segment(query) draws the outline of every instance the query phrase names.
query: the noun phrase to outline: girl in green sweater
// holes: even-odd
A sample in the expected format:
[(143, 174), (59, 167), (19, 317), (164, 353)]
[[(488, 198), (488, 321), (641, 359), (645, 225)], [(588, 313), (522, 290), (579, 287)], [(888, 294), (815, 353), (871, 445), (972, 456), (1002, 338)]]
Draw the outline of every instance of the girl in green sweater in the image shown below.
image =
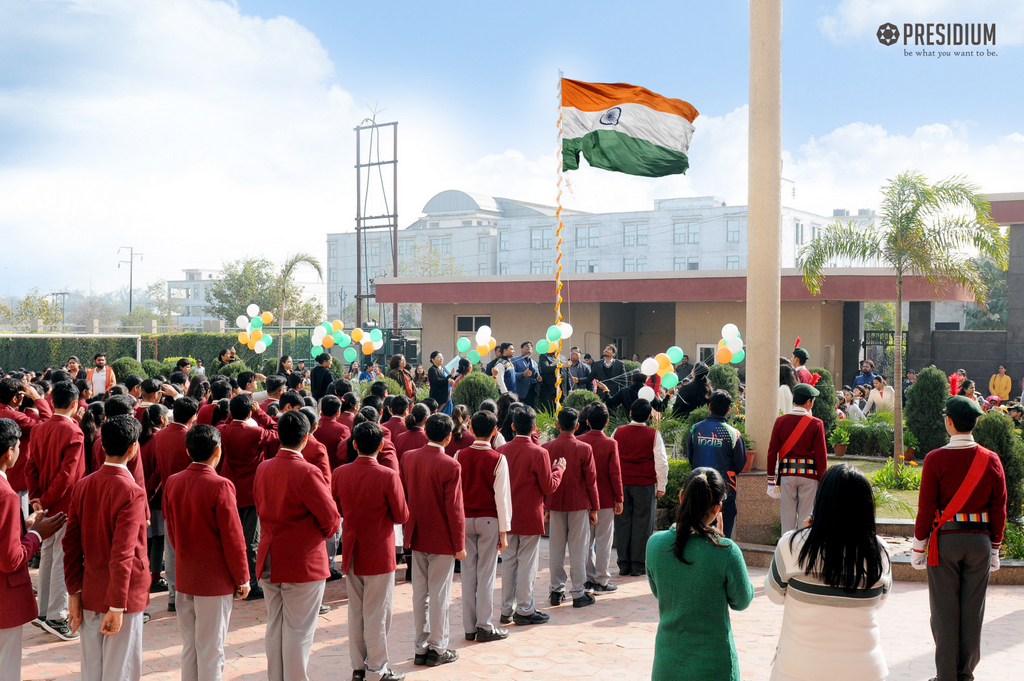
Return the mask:
[(719, 515), (726, 490), (722, 477), (714, 468), (700, 467), (691, 472), (682, 491), (675, 524), (668, 530), (656, 533), (648, 541), (646, 555), (647, 573), (652, 592), (658, 600), (660, 621), (656, 639), (652, 681), (668, 681), (695, 679), (703, 681), (741, 681), (738, 660), (730, 624), (729, 609), (742, 610), (749, 606), (754, 594), (740, 548), (731, 541), (721, 536)]

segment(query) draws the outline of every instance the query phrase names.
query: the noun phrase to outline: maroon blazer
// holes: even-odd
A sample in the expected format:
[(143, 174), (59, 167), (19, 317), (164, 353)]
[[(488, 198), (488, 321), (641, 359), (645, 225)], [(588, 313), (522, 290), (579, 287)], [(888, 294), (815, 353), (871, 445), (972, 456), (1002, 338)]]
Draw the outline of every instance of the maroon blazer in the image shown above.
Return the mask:
[(421, 448), (427, 445), (428, 440), (423, 427), (409, 429), (394, 438), (394, 442), (398, 460), (400, 465), (403, 456), (408, 451)]
[(29, 487), (25, 472), (27, 463), (31, 456), (31, 434), (35, 427), (42, 425), (51, 417), (52, 411), (48, 403), (44, 400), (37, 400), (35, 409), (29, 409), (23, 412), (13, 409), (7, 405), (0, 405), (0, 418), (5, 418), (15, 421), (21, 430), (20, 454), (18, 459), (13, 466), (6, 471), (9, 484), (16, 492), (27, 491)]
[(234, 421), (221, 427), (222, 444), (222, 458), (218, 469), (220, 474), (233, 482), (236, 489), (237, 502), (240, 508), (254, 505), (254, 481), (258, 467), (266, 459), (268, 447), (279, 443), (275, 422), (263, 412), (259, 411), (252, 416), (257, 425), (244, 421)]
[(512, 504), (511, 534), (522, 535), (544, 535), (544, 506), (545, 496), (551, 494), (558, 488), (563, 476), (563, 470), (553, 467), (547, 451), (542, 447), (533, 443), (529, 436), (516, 436), (512, 441), (500, 447), (497, 451), (505, 455), (508, 463)]
[(591, 430), (581, 435), (576, 439), (591, 446), (595, 463), (600, 509), (614, 508), (615, 504), (622, 503), (624, 498), (618, 450), (618, 442), (599, 430)]
[(580, 441), (571, 433), (561, 433), (556, 439), (544, 444), (543, 448), (547, 450), (551, 460), (566, 458), (566, 468), (558, 488), (546, 498), (545, 505), (550, 511), (569, 512), (583, 510), (598, 510), (600, 506), (596, 481), (596, 470), (591, 446)]
[(400, 416), (392, 416), (389, 420), (382, 425), (382, 427), (390, 432), (392, 440), (395, 441), (397, 448), (397, 438), (408, 430), (406, 426), (404, 417)]
[(811, 459), (815, 462), (813, 468), (804, 473), (787, 473), (782, 475), (810, 478), (820, 482), (827, 470), (827, 457), (825, 431), (822, 420), (812, 416), (810, 422), (789, 452), (780, 451), (805, 415), (787, 414), (776, 418), (769, 441), (767, 462), (768, 478), (768, 485), (781, 484), (776, 478), (776, 470), (784, 467), (778, 466), (778, 460), (781, 453), (783, 458), (800, 458)]
[(337, 452), (339, 443), (349, 438), (350, 434), (350, 429), (346, 426), (340, 423), (337, 416), (333, 417), (322, 417), (316, 432), (316, 437), (319, 442), (324, 445), (328, 454), (330, 465), (332, 470), (346, 461), (337, 457)]
[[(146, 481), (145, 474), (140, 452), (129, 461), (126, 465), (137, 485), (144, 489), (146, 488)], [(104, 464), (106, 455), (102, 443), (101, 438), (97, 432), (97, 437), (93, 444), (92, 450), (93, 472), (101, 470)]]
[(233, 593), (238, 586), (249, 583), (249, 577), (245, 542), (237, 507), (234, 485), (206, 464), (192, 463), (185, 470), (171, 475), (164, 485), (163, 510), (168, 539), (175, 551), (175, 590), (195, 596), (221, 596)]
[(28, 566), (29, 558), (40, 549), (40, 537), (36, 534), (27, 534), (22, 513), (20, 499), (4, 476), (0, 476), (0, 604), (0, 629), (8, 629), (21, 626), (37, 618), (38, 612)]
[(457, 438), (453, 433), (451, 441), (445, 448), (446, 453), (450, 456), (454, 457), (456, 453), (462, 449), (471, 445), (475, 442), (475, 436), (472, 431), (468, 426), (462, 432), (461, 437)]
[(200, 424), (209, 425), (212, 423), (213, 412), (216, 406), (216, 403), (207, 403), (200, 407), (197, 413), (196, 422)]
[(342, 412), (336, 417), (338, 422), (343, 425), (351, 431), (354, 426), (354, 421), (356, 413), (351, 411)]
[(318, 468), (323, 474), (325, 482), (330, 484), (331, 474), (331, 469), (326, 447), (311, 433), (307, 439), (307, 443), (305, 447), (301, 452), (304, 459)]
[(156, 467), (161, 483), (165, 485), (171, 476), (188, 468), (192, 464), (185, 445), (185, 439), (188, 429), (184, 424), (172, 423), (154, 435), (151, 441), (154, 442)]
[(454, 555), (465, 548), (465, 523), (461, 479), (461, 465), (442, 448), (428, 444), (422, 448), (409, 451), (403, 457), (401, 465), (401, 480), (408, 499), (409, 518), (404, 527), (403, 534), (406, 548), (423, 553)]
[(145, 478), (145, 486), (147, 493), (147, 498), (152, 508), (159, 509), (162, 495), (162, 482), (157, 468), (154, 436), (160, 432), (156, 431), (145, 443), (141, 444), (138, 456), (142, 461)]
[(81, 592), (83, 609), (104, 614), (109, 608), (123, 608), (130, 613), (143, 611), (149, 602), (150, 576), (146, 536), (148, 509), (145, 490), (137, 484), (129, 473), (120, 467), (103, 465), (100, 469), (81, 480), (75, 487), (63, 541), (65, 580), (69, 594)]
[(45, 423), (36, 427), (32, 435), (33, 454), (27, 463), (26, 474), (30, 498), (38, 498), (42, 506), (51, 516), (59, 512), (67, 513), (70, 506), (73, 486), (85, 476), (84, 435), (75, 419), (55, 414)]
[(393, 470), (378, 463), (375, 458), (360, 456), (353, 463), (339, 467), (332, 475), (331, 490), (341, 515), (345, 520), (342, 533), (342, 566), (345, 573), (359, 575), (374, 575), (394, 572), (396, 568), (394, 525), (405, 523), (410, 516), (399, 474)]
[(303, 583), (324, 580), (329, 576), (325, 539), (334, 535), (340, 526), (340, 517), (329, 488), (320, 470), (304, 460), (301, 454), (292, 450), (281, 449), (276, 456), (260, 464), (256, 472), (253, 487), (254, 499), (261, 526), (261, 533), (256, 563), (257, 576), (262, 576), (266, 559), (270, 557), (271, 583)]
[[(382, 449), (377, 458), (378, 463), (387, 467), (398, 473), (401, 471), (395, 446), (387, 436), (388, 431), (385, 430), (385, 440), (384, 438)], [(339, 442), (336, 457), (343, 463), (351, 463), (355, 461), (358, 455), (352, 442), (351, 437)]]

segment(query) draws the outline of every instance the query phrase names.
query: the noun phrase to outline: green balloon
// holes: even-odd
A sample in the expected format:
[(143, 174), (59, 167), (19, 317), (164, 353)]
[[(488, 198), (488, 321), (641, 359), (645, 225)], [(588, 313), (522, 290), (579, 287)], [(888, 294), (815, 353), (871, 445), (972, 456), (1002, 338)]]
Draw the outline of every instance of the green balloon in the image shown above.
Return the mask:
[(477, 364), (481, 361), (481, 357), (479, 353), (475, 350), (470, 350), (467, 354), (466, 358), (473, 364)]
[(357, 358), (357, 353), (354, 347), (349, 347), (344, 350), (343, 356), (346, 362), (354, 362)]
[(337, 332), (339, 336), (336, 336), (336, 345), (343, 348), (348, 347), (352, 342), (351, 337), (347, 334), (343, 332)]
[(263, 321), (261, 317), (257, 316), (252, 318), (250, 322), (250, 326), (254, 329), (258, 329), (263, 327)]
[(733, 354), (732, 358), (729, 363), (736, 364), (743, 362), (745, 358), (745, 351), (741, 348), (738, 352)]
[(273, 339), (270, 335), (266, 334), (259, 340), (262, 340), (267, 347), (269, 347), (272, 343)]
[(471, 343), (469, 339), (464, 337), (460, 337), (457, 341), (456, 345), (458, 352), (463, 353), (468, 351), (471, 347)]
[(331, 322), (323, 322), (320, 326), (325, 329), (328, 334), (332, 333), (333, 331), (333, 326)]
[(341, 340), (343, 335), (344, 335), (342, 331), (334, 331), (331, 335), (335, 342), (335, 344), (341, 344)]
[(674, 387), (679, 383), (679, 379), (677, 373), (671, 372), (663, 376), (661, 382), (661, 386), (667, 389), (670, 389)]
[(311, 357), (315, 359), (317, 357), (321, 354), (323, 354), (324, 350), (321, 346), (313, 346), (311, 349)]
[(538, 341), (535, 347), (538, 353), (543, 354), (547, 354), (550, 350), (551, 345), (549, 341), (544, 339)]
[(378, 328), (374, 328), (370, 333), (370, 340), (375, 343), (381, 341), (383, 337), (382, 331)]
[(562, 334), (560, 329), (557, 325), (553, 325), (548, 328), (546, 335), (547, 340), (551, 342), (556, 342), (560, 339)]
[(680, 347), (676, 346), (671, 346), (666, 352), (671, 362), (674, 364), (680, 363), (682, 360), (684, 355), (683, 351)]

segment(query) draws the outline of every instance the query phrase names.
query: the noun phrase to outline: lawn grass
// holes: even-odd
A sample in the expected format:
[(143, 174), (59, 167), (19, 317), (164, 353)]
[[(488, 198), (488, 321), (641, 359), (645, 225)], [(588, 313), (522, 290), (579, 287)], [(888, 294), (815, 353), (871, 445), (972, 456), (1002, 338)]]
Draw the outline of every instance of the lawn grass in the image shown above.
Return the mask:
[[(908, 505), (912, 511), (895, 506), (882, 506), (877, 509), (877, 518), (904, 519), (915, 519), (917, 509), (919, 492), (915, 490), (894, 490), (890, 492), (895, 498)], [(829, 465), (834, 465), (841, 462), (845, 462), (858, 469), (869, 477), (884, 466), (884, 460), (869, 460), (838, 458), (830, 458)]]

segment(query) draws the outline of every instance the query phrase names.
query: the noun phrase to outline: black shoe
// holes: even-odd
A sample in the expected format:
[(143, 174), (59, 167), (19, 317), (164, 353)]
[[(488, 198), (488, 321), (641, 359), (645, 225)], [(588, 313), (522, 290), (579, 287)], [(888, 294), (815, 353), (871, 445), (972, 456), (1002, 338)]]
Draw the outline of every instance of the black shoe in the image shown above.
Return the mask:
[(428, 652), (426, 664), (427, 666), (434, 667), (454, 662), (458, 660), (458, 653), (454, 650), (449, 649), (444, 651), (443, 653), (438, 653), (432, 649)]
[(465, 636), (465, 640), (468, 641), (476, 641), (477, 634), (476, 632), (472, 632), (470, 633), (466, 633)]
[(162, 593), (168, 591), (168, 582), (164, 579), (159, 577), (152, 580), (151, 583), (150, 590), (149, 588), (150, 593)]
[(584, 584), (584, 590), (589, 593), (592, 593), (598, 585), (594, 582), (590, 581), (586, 581)]
[(172, 612), (172, 613), (176, 612), (176, 606), (174, 602), (168, 602), (167, 609), (168, 612)]
[(573, 599), (573, 608), (580, 608), (595, 604), (596, 600), (594, 596), (590, 594), (584, 593), (581, 597)]
[(461, 561), (457, 559), (456, 561), (455, 559), (454, 572), (456, 574), (461, 574)]
[(476, 634), (476, 642), (488, 642), (500, 640), (507, 638), (510, 630), (498, 627), (495, 627), (492, 631), (488, 631), (478, 627)]
[(404, 681), (405, 677), (405, 674), (391, 669), (388, 669), (386, 673), (381, 676), (381, 681)]
[(414, 665), (419, 666), (423, 666), (427, 664), (428, 654), (430, 651), (427, 653), (421, 654), (414, 654)]
[(264, 599), (264, 593), (262, 587), (256, 586), (252, 587), (249, 593), (244, 600), (247, 601), (251, 601), (260, 600)]
[(630, 576), (631, 572), (628, 568), (624, 569), (620, 568), (619, 572), (619, 576)]
[(549, 621), (550, 617), (547, 613), (536, 611), (528, 615), (524, 616), (517, 613), (512, 618), (516, 625), (522, 626), (536, 624), (542, 624)]
[(405, 581), (410, 582), (411, 582), (411, 565), (405, 569)]
[(147, 612), (143, 612), (143, 624), (144, 624), (148, 623), (151, 619), (151, 615)]
[(319, 609), (319, 615), (324, 615), (330, 612), (332, 608), (331, 607), (330, 605), (322, 604)]
[(40, 615), (36, 619), (32, 620), (31, 624), (38, 627), (42, 628), (42, 623), (46, 620), (45, 616)]
[(343, 578), (343, 574), (337, 570), (331, 569), (330, 576), (325, 580), (328, 582), (336, 581)]
[(617, 591), (617, 585), (608, 584), (602, 585), (598, 583), (594, 583), (593, 593), (608, 593)]
[(354, 670), (352, 674), (352, 681), (364, 681), (365, 677), (365, 670)]
[(502, 563), (502, 559), (500, 555), (497, 560), (497, 563), (500, 564)]
[(510, 624), (512, 621), (512, 616), (508, 616), (502, 615), (500, 617), (500, 623), (503, 624)]
[(640, 570), (632, 570), (629, 572), (629, 576), (635, 577), (642, 576), (646, 576), (646, 572), (645, 568)]
[(79, 639), (80, 635), (76, 632), (72, 632), (67, 620), (45, 620), (41, 623), (41, 627), (46, 631), (65, 641), (74, 641)]
[(553, 606), (558, 606), (566, 599), (565, 595), (563, 591), (551, 591), (550, 594), (550, 604)]

